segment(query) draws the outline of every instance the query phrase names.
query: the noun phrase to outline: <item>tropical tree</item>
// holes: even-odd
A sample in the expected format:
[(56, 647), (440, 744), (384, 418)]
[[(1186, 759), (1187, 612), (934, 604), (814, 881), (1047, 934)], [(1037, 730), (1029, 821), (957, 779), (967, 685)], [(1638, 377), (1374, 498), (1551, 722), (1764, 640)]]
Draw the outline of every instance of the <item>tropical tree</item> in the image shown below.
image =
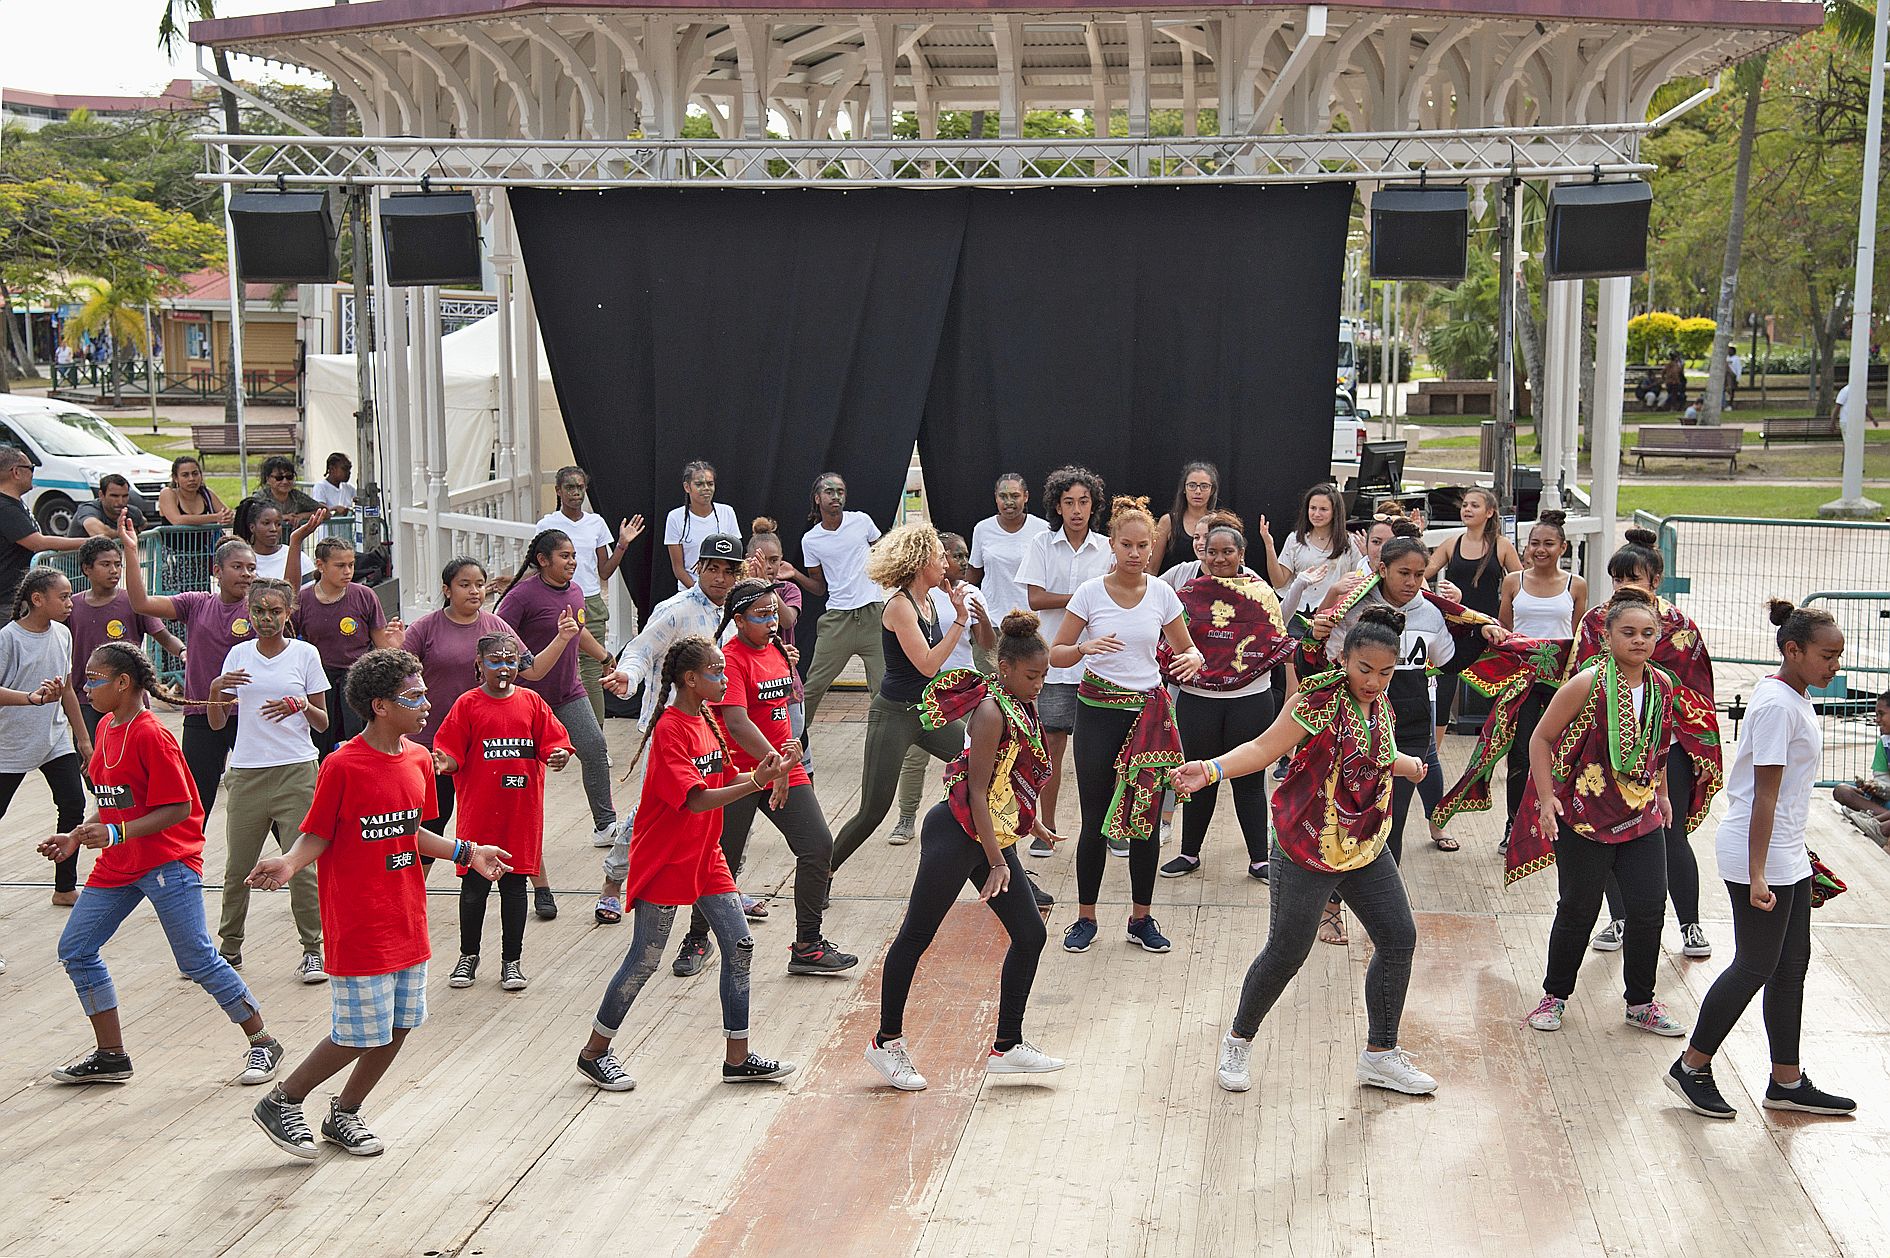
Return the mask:
[(147, 276), (135, 275), (115, 283), (104, 279), (84, 278), (73, 281), (70, 288), (80, 307), (64, 321), (64, 340), (76, 350), (86, 337), (109, 340), (111, 352), (108, 366), (114, 405), (122, 404), (123, 372), (120, 365), (120, 347), (129, 346), (148, 356), (152, 347), (148, 315), (155, 293), (155, 283)]

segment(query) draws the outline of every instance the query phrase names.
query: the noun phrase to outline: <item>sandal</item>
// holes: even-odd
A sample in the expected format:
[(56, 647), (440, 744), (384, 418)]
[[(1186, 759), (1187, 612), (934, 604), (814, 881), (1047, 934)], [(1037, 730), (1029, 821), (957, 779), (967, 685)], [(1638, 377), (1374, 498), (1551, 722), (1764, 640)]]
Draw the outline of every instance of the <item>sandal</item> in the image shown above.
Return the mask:
[(1433, 829), (1429, 839), (1438, 850), (1445, 852), (1455, 852), (1460, 850), (1459, 842), (1445, 834), (1440, 830)]
[(1342, 906), (1328, 903), (1322, 916), (1319, 929), (1318, 938), (1321, 942), (1342, 946), (1350, 944), (1342, 911)]
[(759, 921), (767, 920), (769, 913), (768, 906), (763, 902), (748, 896), (742, 896), (742, 910), (744, 915), (748, 920)]
[(606, 925), (619, 923), (622, 919), (621, 903), (618, 898), (610, 896), (599, 896), (594, 909), (594, 917), (598, 924)]

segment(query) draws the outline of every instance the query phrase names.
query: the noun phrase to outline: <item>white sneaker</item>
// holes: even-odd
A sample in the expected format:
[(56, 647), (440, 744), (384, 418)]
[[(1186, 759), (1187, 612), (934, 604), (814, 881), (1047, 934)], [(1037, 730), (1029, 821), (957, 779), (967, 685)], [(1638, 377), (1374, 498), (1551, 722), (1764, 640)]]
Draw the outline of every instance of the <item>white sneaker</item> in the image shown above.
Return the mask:
[(1860, 810), (1840, 807), (1840, 810), (1846, 819), (1864, 835), (1882, 846), (1886, 841), (1886, 837), (1880, 824), (1875, 817)]
[(593, 846), (597, 848), (609, 848), (613, 846), (621, 833), (623, 826), (622, 819), (594, 830), (592, 838)]
[(1063, 1060), (1048, 1056), (1035, 1046), (1021, 1040), (1005, 1053), (998, 1053), (994, 1047), (987, 1057), (987, 1074), (1035, 1074), (1056, 1072), (1063, 1069), (1067, 1063)]
[(1601, 952), (1617, 952), (1623, 947), (1625, 936), (1625, 923), (1622, 919), (1611, 920), (1592, 938), (1591, 945), (1593, 950)]
[(1224, 1090), (1232, 1092), (1244, 1092), (1251, 1088), (1250, 1065), (1252, 1041), (1238, 1038), (1230, 1032), (1223, 1037), (1217, 1073), (1218, 1085)]
[(1357, 1081), (1363, 1085), (1383, 1088), (1411, 1095), (1423, 1095), (1435, 1092), (1438, 1085), (1434, 1078), (1416, 1068), (1409, 1054), (1400, 1047), (1381, 1053), (1362, 1051), (1358, 1060), (1356, 1075)]
[(916, 1070), (907, 1051), (904, 1038), (889, 1040), (884, 1046), (871, 1042), (864, 1054), (867, 1061), (896, 1089), (907, 1091), (923, 1090), (927, 1085), (926, 1079)]

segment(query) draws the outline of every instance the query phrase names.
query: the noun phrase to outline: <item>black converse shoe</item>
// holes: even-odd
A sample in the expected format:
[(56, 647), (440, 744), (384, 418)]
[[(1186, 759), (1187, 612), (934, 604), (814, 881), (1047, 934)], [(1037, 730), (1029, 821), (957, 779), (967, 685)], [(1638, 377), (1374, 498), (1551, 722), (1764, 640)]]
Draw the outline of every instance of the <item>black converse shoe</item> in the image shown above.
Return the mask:
[(449, 978), (449, 987), (459, 989), (471, 987), (475, 982), (479, 958), (475, 953), (460, 956)]
[(352, 1110), (341, 1107), (337, 1098), (331, 1098), (329, 1115), (321, 1125), (321, 1138), (339, 1145), (350, 1154), (358, 1156), (376, 1156), (384, 1152), (384, 1145), (366, 1126), (360, 1118), (358, 1107)]
[(52, 1078), (62, 1083), (79, 1084), (98, 1082), (126, 1082), (133, 1074), (131, 1059), (123, 1051), (111, 1052), (96, 1049), (77, 1062), (54, 1069), (51, 1073)]
[(252, 1119), (270, 1140), (285, 1151), (299, 1158), (311, 1160), (318, 1156), (313, 1134), (306, 1123), (301, 1103), (288, 1100), (279, 1087), (271, 1090), (252, 1110)]
[(1695, 1070), (1690, 1070), (1683, 1065), (1683, 1058), (1677, 1058), (1665, 1076), (1664, 1085), (1697, 1114), (1715, 1119), (1733, 1119), (1737, 1111), (1723, 1098), (1712, 1076), (1710, 1063)]
[(1774, 1081), (1769, 1081), (1763, 1104), (1766, 1109), (1796, 1111), (1824, 1115), (1845, 1115), (1855, 1112), (1856, 1102), (1852, 1099), (1825, 1092), (1817, 1088), (1803, 1071), (1797, 1087), (1786, 1087)]
[(750, 1052), (743, 1063), (737, 1064), (724, 1063), (722, 1067), (722, 1081), (730, 1083), (738, 1083), (780, 1080), (792, 1074), (797, 1068), (794, 1064), (765, 1059)]
[(524, 991), (528, 986), (529, 981), (523, 972), (520, 961), (503, 961), (502, 968), (501, 988), (506, 991)]
[(590, 1058), (580, 1055), (577, 1060), (577, 1068), (580, 1074), (601, 1090), (616, 1092), (630, 1091), (636, 1087), (635, 1082), (624, 1070), (611, 1051), (607, 1050), (596, 1058)]
[(546, 887), (535, 888), (534, 898), (536, 915), (541, 920), (547, 921), (555, 920), (558, 914), (558, 906), (550, 888)]
[(238, 1077), (237, 1083), (247, 1086), (259, 1085), (274, 1079), (286, 1052), (280, 1041), (273, 1039), (251, 1044), (245, 1056), (245, 1067)]

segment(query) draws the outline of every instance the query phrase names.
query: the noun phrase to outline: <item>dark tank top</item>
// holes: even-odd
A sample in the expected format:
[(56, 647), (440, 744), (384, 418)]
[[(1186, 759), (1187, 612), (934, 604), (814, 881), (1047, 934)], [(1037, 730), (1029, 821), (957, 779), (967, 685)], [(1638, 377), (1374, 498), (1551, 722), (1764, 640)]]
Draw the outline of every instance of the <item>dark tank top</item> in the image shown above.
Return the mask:
[[(906, 704), (917, 704), (921, 699), (925, 685), (932, 680), (932, 674), (922, 673), (907, 655), (896, 634), (885, 627), (882, 620), (882, 648), (885, 666), (880, 692), (888, 701)], [(929, 621), (919, 603), (906, 591), (900, 593), (913, 605), (921, 634), (928, 646), (936, 646), (942, 639), (943, 628), (935, 612)]]
[[(1502, 581), (1505, 574), (1498, 554), (1489, 554), (1486, 564), (1483, 557), (1467, 559), (1461, 555), (1462, 538), (1460, 537), (1446, 565), (1445, 574), (1462, 592), (1462, 604), (1467, 607), (1495, 618), (1500, 610)], [(1484, 566), (1484, 577), (1479, 581), (1477, 576), (1479, 564)]]
[(1195, 560), (1197, 557), (1194, 551), (1192, 536), (1186, 531), (1180, 518), (1171, 517), (1174, 521), (1159, 571), (1164, 571), (1178, 564)]

